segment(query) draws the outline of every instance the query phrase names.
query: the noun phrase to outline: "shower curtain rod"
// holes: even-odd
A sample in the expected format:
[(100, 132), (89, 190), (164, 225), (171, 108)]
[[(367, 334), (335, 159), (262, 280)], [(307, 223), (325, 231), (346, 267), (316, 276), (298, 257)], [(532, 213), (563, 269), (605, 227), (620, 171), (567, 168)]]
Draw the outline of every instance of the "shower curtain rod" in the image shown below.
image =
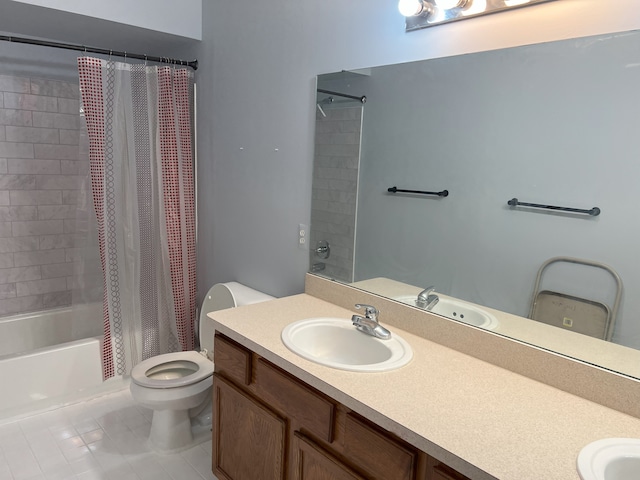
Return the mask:
[(22, 37), (0, 35), (0, 41), (4, 41), (34, 45), (72, 50), (88, 53), (94, 53), (112, 56), (137, 59), (142, 60), (175, 65), (185, 65), (197, 71), (198, 65), (198, 60), (188, 61), (164, 57), (153, 56), (98, 48), (81, 45), (46, 41)]
[(361, 97), (344, 94), (337, 92), (326, 90), (321, 89), (317, 89), (317, 92), (326, 94), (339, 96), (341, 97), (348, 98), (360, 101), (362, 104), (366, 103), (367, 97), (365, 96), (361, 96)]

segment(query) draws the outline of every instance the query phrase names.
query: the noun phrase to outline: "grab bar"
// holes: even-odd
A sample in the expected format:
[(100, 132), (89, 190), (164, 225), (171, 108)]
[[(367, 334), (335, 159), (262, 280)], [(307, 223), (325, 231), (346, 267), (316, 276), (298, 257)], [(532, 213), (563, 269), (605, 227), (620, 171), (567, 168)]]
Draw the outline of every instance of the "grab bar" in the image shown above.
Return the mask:
[(445, 190), (438, 192), (423, 191), (413, 190), (399, 189), (395, 186), (387, 189), (388, 192), (393, 193), (409, 193), (427, 195), (435, 195), (441, 197), (447, 197), (449, 194), (448, 190)]
[(587, 214), (591, 216), (597, 216), (602, 212), (598, 207), (594, 207), (588, 210), (584, 209), (579, 209), (573, 208), (547, 205), (530, 203), (520, 202), (517, 198), (513, 198), (506, 203), (511, 207), (522, 206), (553, 210)]

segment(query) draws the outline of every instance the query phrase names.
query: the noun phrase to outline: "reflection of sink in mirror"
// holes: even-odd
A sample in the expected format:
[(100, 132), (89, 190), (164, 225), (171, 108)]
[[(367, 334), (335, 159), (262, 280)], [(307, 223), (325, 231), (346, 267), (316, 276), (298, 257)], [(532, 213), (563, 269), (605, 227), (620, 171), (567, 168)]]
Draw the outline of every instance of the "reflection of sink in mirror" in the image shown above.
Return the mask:
[(407, 364), (412, 358), (412, 349), (405, 341), (393, 332), (390, 340), (382, 340), (358, 331), (348, 319), (321, 317), (307, 319), (292, 323), (283, 329), (281, 337), (285, 346), (298, 355), (314, 362), (337, 369), (364, 372), (381, 372), (397, 369)]
[(640, 478), (640, 439), (618, 438), (608, 438), (593, 442), (584, 447), (579, 454), (577, 465), (579, 475), (582, 480), (636, 480)]
[[(499, 323), (495, 316), (471, 304), (456, 299), (440, 297), (439, 302), (429, 311), (453, 320), (456, 320), (485, 329), (490, 330), (496, 329)], [(392, 298), (396, 300), (416, 307), (416, 295), (403, 295)]]

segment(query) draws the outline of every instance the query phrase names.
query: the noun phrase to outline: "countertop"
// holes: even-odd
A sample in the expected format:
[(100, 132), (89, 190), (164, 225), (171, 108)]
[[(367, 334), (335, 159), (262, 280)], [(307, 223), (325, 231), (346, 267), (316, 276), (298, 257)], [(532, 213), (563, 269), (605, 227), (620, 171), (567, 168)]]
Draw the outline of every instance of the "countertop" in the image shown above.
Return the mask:
[(414, 357), (409, 364), (397, 370), (381, 373), (356, 373), (333, 369), (305, 360), (287, 349), (280, 339), (281, 330), (291, 322), (306, 318), (323, 316), (340, 317), (348, 321), (354, 312), (306, 294), (302, 294), (257, 304), (209, 313), (216, 330), (259, 354), (276, 365), (474, 480), (494, 479), (507, 480), (580, 480), (575, 467), (578, 453), (588, 443), (606, 437), (640, 437), (640, 419), (610, 409), (445, 347), (396, 327), (390, 327), (391, 332), (405, 339), (413, 347)]

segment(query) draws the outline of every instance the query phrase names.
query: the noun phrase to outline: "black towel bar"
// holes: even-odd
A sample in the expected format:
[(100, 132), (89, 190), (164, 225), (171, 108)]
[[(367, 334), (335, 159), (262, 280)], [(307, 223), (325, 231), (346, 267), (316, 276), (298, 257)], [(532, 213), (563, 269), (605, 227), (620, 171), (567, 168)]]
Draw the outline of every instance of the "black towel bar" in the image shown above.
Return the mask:
[(587, 214), (591, 216), (597, 216), (602, 212), (598, 207), (594, 207), (588, 210), (586, 209), (581, 209), (566, 207), (555, 206), (539, 204), (520, 202), (517, 198), (513, 198), (506, 203), (511, 207), (522, 206), (545, 209), (560, 211), (564, 211), (568, 212), (577, 213)]
[(399, 189), (395, 186), (387, 189), (388, 192), (393, 193), (409, 193), (425, 195), (432, 195), (442, 197), (447, 197), (449, 194), (448, 190), (445, 190), (438, 192), (423, 191), (413, 190)]

